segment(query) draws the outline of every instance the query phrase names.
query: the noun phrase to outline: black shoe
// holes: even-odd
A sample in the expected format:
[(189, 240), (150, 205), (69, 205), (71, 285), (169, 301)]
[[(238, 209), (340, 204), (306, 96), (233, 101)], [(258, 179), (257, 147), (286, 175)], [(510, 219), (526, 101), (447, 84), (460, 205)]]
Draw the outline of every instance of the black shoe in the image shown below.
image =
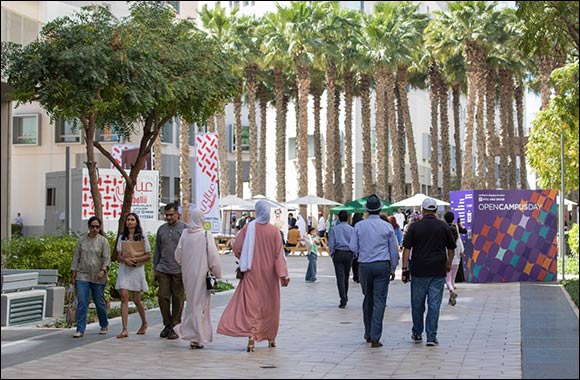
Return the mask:
[(339, 304), (338, 308), (344, 309), (346, 306), (347, 305), (342, 303), (340, 304)]
[(371, 339), (372, 338), (368, 337), (365, 336), (364, 338), (367, 343), (371, 343)]
[(384, 345), (379, 341), (371, 341), (371, 347), (374, 348), (382, 347)]
[(438, 340), (436, 339), (432, 341), (427, 341), (426, 346), (438, 346), (439, 344)]
[(169, 333), (169, 329), (166, 325), (160, 334), (160, 338), (167, 338)]
[(170, 329), (168, 333), (167, 339), (171, 340), (178, 339), (179, 337), (174, 331), (173, 329)]
[(423, 336), (419, 335), (412, 334), (411, 339), (413, 342), (417, 343), (421, 343), (422, 341), (422, 337)]

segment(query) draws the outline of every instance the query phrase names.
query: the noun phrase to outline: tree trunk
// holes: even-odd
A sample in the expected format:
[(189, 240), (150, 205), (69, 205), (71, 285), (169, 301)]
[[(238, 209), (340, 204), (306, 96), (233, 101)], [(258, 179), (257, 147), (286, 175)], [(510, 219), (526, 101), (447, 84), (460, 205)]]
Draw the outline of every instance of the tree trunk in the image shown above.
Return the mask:
[(431, 157), (430, 161), (431, 175), (431, 190), (428, 195), (439, 197), (438, 190), (438, 168), (439, 164), (438, 151), (438, 122), (439, 96), (440, 78), (439, 69), (435, 62), (431, 62), (429, 70), (430, 87), (431, 113), (431, 126), (430, 130), (431, 142)]
[(478, 68), (476, 65), (476, 58), (478, 47), (474, 41), (466, 41), (466, 57), (467, 67), (468, 89), (467, 110), (465, 123), (464, 156), (463, 163), (461, 187), (464, 189), (472, 189), (473, 173), (473, 146), (474, 124), (474, 114), (475, 108), (477, 79), (476, 75)]
[(236, 196), (243, 198), (243, 166), (242, 143), (242, 136), (241, 113), (242, 103), (241, 96), (236, 96), (234, 99), (234, 119), (236, 153)]
[[(154, 170), (158, 171), (159, 175), (159, 204), (161, 204), (163, 199), (162, 187), (163, 177), (161, 176), (162, 166), (162, 141), (161, 143), (162, 138), (161, 131), (154, 142), (154, 159), (153, 166)], [(158, 209), (158, 219), (162, 219), (160, 213)]]
[[(335, 134), (334, 139), (334, 146), (332, 159), (334, 164), (334, 189), (335, 197), (333, 200), (343, 203), (342, 194), (342, 187), (340, 186), (342, 183), (342, 161), (341, 148), (342, 144), (339, 123), (340, 101), (340, 91), (339, 87), (335, 87), (334, 108), (335, 112), (334, 123), (335, 125), (333, 129)], [(330, 209), (332, 207), (328, 207), (324, 215), (329, 215)]]
[(345, 154), (345, 178), (343, 188), (343, 201), (349, 201), (353, 199), (353, 167), (352, 169), (353, 162), (352, 139), (352, 115), (354, 91), (354, 77), (352, 71), (347, 71), (344, 73), (345, 99)]
[(452, 90), (453, 98), (454, 131), (455, 156), (456, 174), (457, 179), (456, 184), (459, 185), (455, 187), (454, 190), (459, 190), (462, 179), (462, 164), (461, 143), (460, 122), (459, 118), (460, 112), (460, 100), (461, 92), (460, 85), (454, 85)]
[(314, 104), (314, 149), (316, 180), (316, 195), (324, 195), (323, 178), (323, 160), (322, 153), (321, 132), (320, 128), (321, 106), (321, 97), (323, 90), (313, 90)]
[[(395, 95), (395, 78), (392, 72), (389, 71), (386, 77), (385, 98), (387, 114), (387, 120), (388, 128), (391, 139), (391, 155), (389, 158), (393, 167), (391, 179), (392, 189), (392, 193), (389, 201), (394, 202), (403, 199), (405, 178), (404, 180), (404, 171), (405, 163), (404, 156), (397, 156), (398, 149), (403, 145), (401, 136), (398, 132), (396, 118)], [(386, 189), (388, 194), (388, 184)]]
[(268, 99), (263, 82), (259, 87), (260, 120), (259, 147), (258, 152), (259, 176), (258, 174), (259, 189), (259, 193), (265, 195), (266, 193), (266, 145), (267, 123), (267, 113)]
[(518, 142), (518, 146), (520, 166), (520, 189), (528, 189), (527, 174), (526, 159), (525, 152), (526, 148), (524, 142), (524, 129), (523, 110), (524, 88), (523, 84), (519, 80), (515, 89), (516, 112), (517, 124)]
[[(298, 149), (297, 155), (298, 157), (298, 196), (301, 197), (308, 195), (308, 114), (308, 96), (310, 92), (310, 86), (309, 67), (299, 64), (297, 67), (298, 93), (298, 105), (299, 103), (298, 118), (299, 125), (297, 137)], [(306, 206), (300, 206), (300, 212), (306, 221), (307, 215)]]
[(360, 89), (361, 105), (362, 127), (362, 157), (363, 159), (362, 170), (363, 192), (365, 196), (374, 193), (374, 189), (372, 173), (371, 134), (370, 111), (371, 113), (370, 96), (370, 77), (366, 74), (362, 74), (361, 77)]
[(180, 194), (181, 196), (180, 203), (182, 207), (182, 219), (187, 222), (189, 221), (189, 208), (191, 196), (190, 193), (190, 181), (191, 177), (190, 172), (190, 165), (189, 158), (190, 160), (189, 127), (182, 119), (178, 119), (181, 125), (180, 130)]
[(388, 142), (386, 138), (385, 100), (386, 82), (387, 70), (384, 66), (380, 66), (377, 70), (375, 76), (376, 112), (375, 110), (376, 152), (376, 179), (377, 187), (376, 192), (383, 200), (388, 196), (389, 169), (386, 163), (388, 146)]
[(499, 141), (500, 157), (499, 163), (500, 173), (500, 189), (509, 189), (509, 165), (508, 161), (509, 157), (507, 147), (507, 145), (513, 143), (509, 140), (508, 127), (508, 112), (507, 108), (509, 107), (509, 91), (507, 87), (509, 83), (509, 74), (506, 69), (500, 69), (499, 73), (499, 77), (501, 85), (500, 106), (500, 137)]
[(227, 133), (226, 131), (225, 114), (222, 112), (216, 115), (217, 122), (218, 144), (219, 175), (219, 192), (222, 197), (230, 195), (230, 178), (229, 173), (228, 152)]
[(496, 159), (495, 150), (498, 144), (495, 127), (496, 83), (495, 72), (488, 68), (486, 71), (485, 83), (486, 91), (485, 95), (486, 107), (486, 152), (487, 160), (486, 164), (485, 185), (485, 189), (495, 189), (497, 181), (496, 178)]
[(407, 91), (407, 72), (405, 67), (398, 69), (397, 78), (398, 79), (397, 86), (398, 86), (401, 104), (403, 111), (408, 152), (411, 176), (412, 192), (414, 194), (421, 192), (419, 180), (417, 156), (413, 128), (410, 116)]
[(250, 191), (252, 196), (258, 194), (259, 190), (258, 157), (258, 151), (257, 147), (258, 143), (258, 133), (256, 119), (256, 85), (257, 65), (249, 65), (245, 70), (248, 104), (249, 138), (249, 145), (250, 157), (256, 157), (256, 159), (250, 159), (250, 176), (249, 180), (250, 186)]
[(451, 180), (450, 174), (451, 164), (450, 153), (449, 130), (448, 103), (448, 86), (443, 80), (440, 89), (440, 113), (439, 111), (440, 118), (440, 122), (442, 158), (442, 200), (449, 201), (450, 184)]
[(326, 147), (325, 161), (326, 167), (324, 185), (324, 198), (335, 200), (334, 182), (335, 166), (334, 158), (335, 140), (335, 136), (334, 129), (336, 124), (335, 121), (336, 117), (334, 104), (335, 98), (335, 85), (336, 67), (333, 61), (329, 61), (326, 67), (326, 88), (327, 106)]
[(510, 189), (517, 189), (517, 169), (515, 152), (514, 145), (514, 137), (515, 133), (514, 129), (514, 84), (512, 72), (509, 70), (509, 82), (505, 83), (508, 85), (507, 94), (508, 98), (506, 99), (507, 107), (506, 109), (507, 113), (507, 123), (508, 141), (511, 141), (506, 147), (508, 151), (509, 162), (508, 171), (509, 172), (508, 185)]
[(91, 114), (88, 118), (83, 120), (87, 122), (84, 126), (87, 156), (87, 160), (85, 163), (88, 169), (90, 189), (93, 200), (93, 207), (94, 215), (103, 220), (102, 205), (102, 200), (99, 188), (97, 172), (97, 163), (95, 159), (94, 144), (95, 124), (96, 116)]
[(286, 161), (286, 114), (287, 108), (285, 104), (287, 103), (284, 98), (284, 83), (283, 72), (280, 67), (275, 67), (274, 70), (276, 114), (276, 169), (277, 191), (276, 199), (281, 202), (285, 201), (286, 197), (285, 177), (286, 175), (285, 167)]
[(486, 137), (484, 121), (485, 93), (485, 71), (483, 70), (477, 72), (477, 93), (476, 118), (476, 140), (477, 144), (476, 175), (473, 186), (477, 188), (484, 189), (485, 187), (485, 181), (486, 169), (488, 169), (486, 154)]

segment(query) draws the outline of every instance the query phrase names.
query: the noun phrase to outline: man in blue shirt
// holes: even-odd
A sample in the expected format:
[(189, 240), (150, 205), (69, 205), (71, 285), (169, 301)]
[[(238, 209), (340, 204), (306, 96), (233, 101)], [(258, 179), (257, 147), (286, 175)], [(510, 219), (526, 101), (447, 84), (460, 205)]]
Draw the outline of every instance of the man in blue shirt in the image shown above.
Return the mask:
[(345, 210), (341, 210), (338, 215), (339, 223), (332, 228), (329, 237), (329, 251), (333, 261), (340, 300), (339, 308), (345, 308), (348, 300), (349, 275), (353, 257), (353, 253), (349, 246), (354, 228), (348, 224), (348, 212)]
[(354, 255), (358, 256), (359, 268), (359, 278), (364, 296), (363, 305), (363, 318), (365, 329), (364, 339), (374, 347), (381, 347), (382, 326), (388, 291), (389, 279), (390, 275), (395, 272), (398, 262), (398, 244), (393, 227), (379, 218), (379, 214), (384, 202), (374, 193), (368, 197), (365, 207), (369, 214), (368, 218), (356, 224), (349, 246)]

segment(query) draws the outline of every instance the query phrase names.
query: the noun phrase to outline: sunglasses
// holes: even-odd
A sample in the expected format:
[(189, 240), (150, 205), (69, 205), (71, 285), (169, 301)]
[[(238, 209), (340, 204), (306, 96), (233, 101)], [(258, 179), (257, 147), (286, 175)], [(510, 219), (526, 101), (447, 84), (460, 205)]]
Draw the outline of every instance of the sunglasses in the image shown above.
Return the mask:
[(94, 228), (98, 229), (102, 226), (100, 225), (90, 225), (91, 230), (93, 228)]

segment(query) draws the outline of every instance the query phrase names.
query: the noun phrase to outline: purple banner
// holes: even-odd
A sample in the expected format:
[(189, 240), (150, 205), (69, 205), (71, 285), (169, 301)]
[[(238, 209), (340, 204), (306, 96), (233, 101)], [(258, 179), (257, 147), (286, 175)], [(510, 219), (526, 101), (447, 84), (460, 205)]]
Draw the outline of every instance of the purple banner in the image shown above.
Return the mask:
[(556, 190), (467, 190), (450, 192), (451, 209), (467, 230), (467, 234), (462, 236), (465, 246), (465, 255), (463, 264), (466, 281), (474, 283), (492, 282), (539, 281), (552, 281), (556, 279), (557, 269), (557, 215)]

